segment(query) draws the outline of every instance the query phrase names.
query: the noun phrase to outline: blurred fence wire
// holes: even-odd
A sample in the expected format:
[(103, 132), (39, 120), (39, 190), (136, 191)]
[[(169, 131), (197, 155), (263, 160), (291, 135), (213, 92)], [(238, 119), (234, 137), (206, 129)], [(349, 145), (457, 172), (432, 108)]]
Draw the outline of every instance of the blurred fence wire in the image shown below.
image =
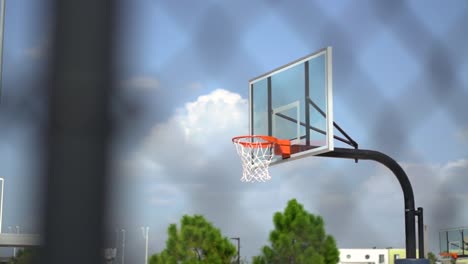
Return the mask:
[[(268, 15), (280, 18), (296, 40), (312, 51), (322, 47), (315, 46), (318, 38), (334, 47), (340, 62), (341, 84), (353, 84), (353, 89), (342, 89), (338, 92), (354, 117), (366, 117), (368, 133), (377, 148), (392, 155), (403, 151), (431, 117), (441, 110), (449, 121), (461, 127), (468, 126), (467, 100), (468, 96), (467, 81), (458, 73), (460, 69), (468, 69), (468, 36), (466, 26), (468, 22), (468, 6), (464, 5), (464, 12), (450, 23), (442, 34), (436, 34), (418, 17), (409, 1), (348, 1), (338, 14), (332, 15), (319, 2), (311, 1), (267, 1), (249, 4), (213, 1), (203, 3), (188, 1), (154, 1), (156, 9), (177, 24), (203, 69), (220, 80), (230, 79), (236, 59), (240, 57), (245, 64), (259, 65), (258, 57), (243, 44), (251, 29), (261, 23)], [(101, 263), (102, 258), (104, 219), (106, 212), (106, 183), (108, 176), (110, 138), (114, 133), (109, 102), (114, 94), (112, 87), (117, 58), (113, 57), (119, 30), (115, 11), (116, 1), (81, 0), (77, 1), (52, 1), (54, 13), (54, 39), (51, 51), (51, 75), (48, 92), (48, 118), (45, 139), (45, 205), (44, 209), (45, 243), (41, 263), (81, 263)], [(382, 84), (373, 80), (373, 73), (360, 62), (361, 51), (365, 51), (383, 32), (406, 53), (410, 62), (418, 68), (403, 87), (390, 97), (383, 93)], [(170, 58), (160, 65), (160, 76), (176, 70), (177, 64)], [(179, 58), (187, 55), (187, 47), (172, 51), (171, 58)], [(359, 18), (362, 12), (374, 18), (372, 25)], [(349, 27), (349, 19), (360, 24), (360, 31)], [(362, 105), (363, 97), (371, 97), (367, 105)], [(430, 103), (419, 103), (422, 96)], [(133, 3), (120, 1), (122, 7)], [(448, 41), (456, 35), (458, 41)], [(369, 113), (369, 108), (375, 109), (374, 114)], [(163, 105), (163, 98), (158, 98)]]

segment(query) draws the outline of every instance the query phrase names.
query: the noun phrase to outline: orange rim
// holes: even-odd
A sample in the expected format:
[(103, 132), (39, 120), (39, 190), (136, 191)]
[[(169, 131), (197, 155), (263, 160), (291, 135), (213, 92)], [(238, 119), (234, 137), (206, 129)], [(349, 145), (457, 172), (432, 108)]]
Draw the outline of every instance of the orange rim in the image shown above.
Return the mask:
[(444, 252), (439, 254), (442, 256), (446, 256), (445, 257), (449, 256), (453, 258), (454, 259), (458, 259), (458, 255), (459, 254), (455, 253)]
[[(265, 148), (272, 147), (276, 143), (275, 150), (276, 155), (282, 155), (283, 158), (289, 158), (291, 154), (290, 141), (285, 139), (279, 139), (275, 137), (271, 136), (263, 135), (245, 135), (243, 136), (238, 136), (231, 139), (233, 143), (242, 145), (244, 147), (261, 148)], [(264, 142), (247, 142), (241, 141), (247, 139), (251, 139), (256, 138), (266, 141)]]
[[(232, 142), (238, 144), (240, 144), (246, 147), (250, 146), (257, 147), (265, 148), (269, 147), (273, 144), (277, 144), (278, 143), (278, 139), (274, 137), (270, 136), (260, 135), (249, 135), (245, 136), (239, 136), (232, 138)], [(251, 139), (254, 138), (258, 138), (263, 140), (267, 142), (248, 142), (240, 141), (246, 139)]]

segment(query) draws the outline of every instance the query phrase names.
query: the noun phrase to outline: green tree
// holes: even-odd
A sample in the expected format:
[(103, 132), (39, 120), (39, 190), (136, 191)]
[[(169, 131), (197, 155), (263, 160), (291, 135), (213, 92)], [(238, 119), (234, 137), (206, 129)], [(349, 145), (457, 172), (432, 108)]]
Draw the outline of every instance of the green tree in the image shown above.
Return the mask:
[(34, 259), (35, 261), (37, 254), (37, 249), (27, 248), (26, 249), (20, 250), (17, 252), (16, 256), (9, 260), (8, 264), (32, 264), (33, 262)]
[(436, 263), (438, 260), (436, 255), (432, 252), (428, 252), (428, 259), (430, 264), (436, 264)]
[(150, 260), (150, 264), (180, 264), (197, 264), (201, 263), (220, 264), (229, 264), (236, 254), (236, 248), (227, 237), (223, 237), (219, 229), (216, 228), (201, 215), (188, 216), (184, 215), (181, 220), (179, 230), (175, 224), (171, 224), (168, 229), (168, 238), (166, 242), (166, 247), (161, 253), (151, 256)]
[(269, 240), (272, 246), (264, 246), (262, 250), (262, 254), (253, 258), (253, 264), (286, 264), (284, 263), (294, 264), (298, 263), (303, 264), (307, 263), (318, 264), (336, 264), (339, 260), (339, 252), (333, 237), (325, 233), (323, 218), (309, 213), (294, 199), (289, 201), (284, 213), (278, 212), (273, 216), (274, 230), (270, 233)]

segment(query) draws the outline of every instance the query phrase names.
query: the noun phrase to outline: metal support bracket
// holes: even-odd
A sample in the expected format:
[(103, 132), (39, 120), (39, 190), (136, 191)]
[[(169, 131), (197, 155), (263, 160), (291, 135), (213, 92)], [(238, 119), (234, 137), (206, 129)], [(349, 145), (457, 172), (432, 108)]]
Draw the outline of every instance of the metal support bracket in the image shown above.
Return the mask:
[[(419, 221), (422, 225), (422, 208), (418, 208), (418, 211), (415, 210), (414, 193), (410, 182), (405, 172), (397, 162), (389, 156), (377, 151), (360, 149), (335, 148), (334, 151), (320, 154), (316, 156), (326, 157), (368, 160), (374, 160), (384, 165), (393, 172), (399, 182), (403, 192), (404, 198), (405, 222), (405, 232), (406, 256), (408, 259), (412, 259), (416, 258), (416, 243), (415, 220), (415, 215), (419, 213), (420, 215)], [(424, 244), (423, 241), (424, 232), (420, 232), (419, 236), (420, 242), (420, 247)]]

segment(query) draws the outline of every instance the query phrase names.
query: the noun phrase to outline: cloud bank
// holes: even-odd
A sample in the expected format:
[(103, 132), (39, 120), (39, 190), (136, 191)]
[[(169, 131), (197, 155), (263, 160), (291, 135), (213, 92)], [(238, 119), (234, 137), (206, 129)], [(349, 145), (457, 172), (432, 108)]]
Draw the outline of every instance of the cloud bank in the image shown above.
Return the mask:
[[(246, 184), (239, 181), (242, 166), (231, 142), (231, 137), (248, 133), (247, 101), (238, 94), (222, 89), (217, 89), (186, 104), (165, 122), (157, 124), (144, 139), (139, 147), (123, 165), (122, 173), (128, 176), (129, 181), (140, 181), (139, 190), (145, 212), (142, 217), (151, 218), (154, 235), (152, 252), (162, 251), (166, 236), (165, 231), (169, 223), (177, 222), (182, 214), (203, 214), (228, 236), (241, 236), (242, 252), (247, 256), (255, 255), (266, 242), (272, 227), (273, 212), (283, 210), (289, 199), (297, 198), (309, 212), (324, 216), (327, 232), (334, 235), (340, 247), (404, 247), (404, 216), (402, 191), (394, 175), (380, 164), (362, 161), (357, 164), (349, 161), (318, 158), (310, 158), (289, 162), (271, 168), (272, 180), (265, 184)], [(468, 225), (468, 195), (465, 189), (468, 184), (466, 173), (468, 166), (468, 158), (455, 161), (448, 161), (442, 164), (410, 163), (399, 161), (407, 173), (413, 185), (417, 205), (425, 208), (425, 221), (430, 226), (430, 250), (438, 250), (437, 233), (440, 228)]]

